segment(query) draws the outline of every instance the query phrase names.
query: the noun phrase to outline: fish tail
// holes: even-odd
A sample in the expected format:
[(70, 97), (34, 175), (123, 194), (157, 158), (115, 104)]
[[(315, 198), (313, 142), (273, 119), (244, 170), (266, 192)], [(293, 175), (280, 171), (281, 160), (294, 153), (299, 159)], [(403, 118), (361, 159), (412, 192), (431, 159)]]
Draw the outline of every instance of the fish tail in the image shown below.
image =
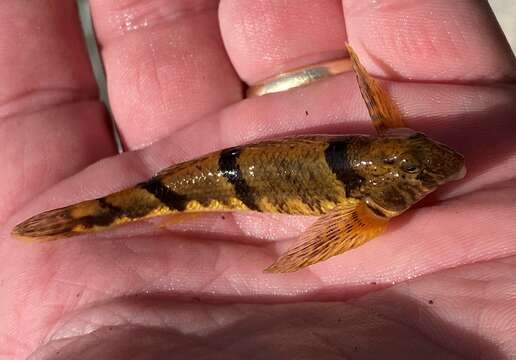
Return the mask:
[(98, 207), (96, 205), (99, 200), (92, 200), (73, 205), (44, 212), (30, 218), (17, 225), (12, 231), (12, 235), (18, 238), (31, 241), (46, 241), (71, 236), (81, 232), (85, 232), (89, 229), (93, 229), (92, 224), (101, 218), (106, 220), (115, 216), (108, 211), (99, 211), (93, 210)]
[(132, 221), (154, 216), (166, 215), (177, 211), (168, 207), (154, 194), (147, 189), (149, 183), (144, 183), (132, 188), (128, 189), (97, 199), (85, 201), (65, 207), (44, 212), (27, 219), (13, 228), (12, 236), (30, 241), (47, 241), (71, 236), (89, 232), (94, 232)]

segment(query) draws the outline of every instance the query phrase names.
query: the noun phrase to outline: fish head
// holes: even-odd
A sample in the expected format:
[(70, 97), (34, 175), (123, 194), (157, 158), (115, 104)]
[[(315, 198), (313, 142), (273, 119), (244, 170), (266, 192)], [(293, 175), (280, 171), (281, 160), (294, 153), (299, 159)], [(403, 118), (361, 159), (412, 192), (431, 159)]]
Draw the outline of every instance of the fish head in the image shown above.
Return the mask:
[(400, 128), (389, 130), (384, 136), (371, 140), (367, 149), (368, 155), (363, 154), (362, 159), (368, 159), (354, 164), (357, 172), (359, 172), (363, 179), (360, 190), (368, 206), (379, 215), (386, 217), (391, 217), (399, 215), (425, 196), (447, 182), (463, 178), (467, 174), (463, 156), (456, 151), (427, 137), (423, 134), (410, 129)]

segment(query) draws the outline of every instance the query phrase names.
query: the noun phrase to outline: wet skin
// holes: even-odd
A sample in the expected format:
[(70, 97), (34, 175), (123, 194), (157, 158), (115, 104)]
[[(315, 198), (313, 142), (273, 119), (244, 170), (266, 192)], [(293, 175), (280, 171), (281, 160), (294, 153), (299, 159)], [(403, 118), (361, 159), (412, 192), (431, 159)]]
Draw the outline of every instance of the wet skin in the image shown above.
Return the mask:
[[(53, 8), (46, 3), (0, 2), (3, 50), (0, 54), (1, 117), (0, 128), (1, 191), (0, 274), (0, 359), (23, 359), (35, 352), (34, 358), (60, 359), (127, 358), (127, 354), (183, 358), (360, 358), (469, 358), (506, 359), (514, 355), (516, 247), (514, 226), (516, 193), (514, 125), (516, 96), (513, 88), (514, 60), (483, 2), (396, 1), (387, 6), (344, 1), (344, 18), (338, 2), (323, 2), (317, 8), (300, 0), (284, 6), (267, 2), (223, 1), (219, 10), (178, 8), (179, 2), (132, 2), (125, 7), (105, 0), (91, 2), (110, 85), (113, 110), (128, 148), (140, 150), (116, 157), (104, 111), (95, 98), (95, 87), (74, 21), (71, 2)], [(144, 180), (161, 168), (220, 149), (264, 138), (306, 133), (362, 133), (371, 128), (353, 73), (286, 93), (242, 101), (241, 80), (252, 83), (286, 69), (343, 54), (343, 37), (356, 46), (370, 72), (385, 79), (409, 126), (459, 151), (467, 161), (468, 175), (462, 182), (442, 188), (413, 211), (405, 212), (381, 239), (295, 274), (272, 276), (261, 272), (308, 224), (301, 219), (280, 216), (218, 215), (159, 230), (151, 224), (125, 228), (108, 236), (92, 235), (77, 243), (72, 239), (34, 246), (10, 238), (11, 227), (35, 213), (123, 189)]]

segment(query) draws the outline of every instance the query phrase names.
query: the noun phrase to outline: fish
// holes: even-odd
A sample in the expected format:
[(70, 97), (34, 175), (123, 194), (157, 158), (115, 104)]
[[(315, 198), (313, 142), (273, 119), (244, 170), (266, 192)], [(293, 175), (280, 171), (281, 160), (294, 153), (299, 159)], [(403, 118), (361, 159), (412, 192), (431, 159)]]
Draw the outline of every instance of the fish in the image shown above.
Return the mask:
[(356, 134), (340, 135), (309, 135), (269, 140), (229, 148), (166, 168), (147, 180), (125, 190), (38, 214), (15, 226), (11, 235), (25, 240), (42, 242), (106, 230), (125, 223), (167, 215), (179, 221), (208, 212), (249, 212), (318, 216), (317, 220), (300, 235), (298, 244), (284, 253), (264, 271), (270, 273), (293, 272), (358, 247), (383, 233), (391, 219), (402, 214), (427, 195), (447, 182), (462, 179), (466, 171), (464, 157), (453, 149), (407, 127), (394, 103), (378, 81), (369, 74), (352, 48), (346, 44), (361, 93), (376, 131), (376, 136)]

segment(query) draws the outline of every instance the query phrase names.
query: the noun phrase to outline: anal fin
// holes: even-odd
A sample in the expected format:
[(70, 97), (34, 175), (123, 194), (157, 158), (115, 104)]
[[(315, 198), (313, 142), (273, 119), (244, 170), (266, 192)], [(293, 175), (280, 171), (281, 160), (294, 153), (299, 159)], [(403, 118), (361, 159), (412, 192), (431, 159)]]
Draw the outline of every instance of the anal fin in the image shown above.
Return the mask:
[(300, 245), (289, 250), (284, 254), (273, 264), (263, 271), (274, 273), (293, 272), (305, 267), (327, 259), (359, 246), (381, 234), (385, 230), (388, 220), (375, 216), (364, 202), (357, 200), (351, 200), (347, 203), (339, 206), (321, 217), (300, 236)]

